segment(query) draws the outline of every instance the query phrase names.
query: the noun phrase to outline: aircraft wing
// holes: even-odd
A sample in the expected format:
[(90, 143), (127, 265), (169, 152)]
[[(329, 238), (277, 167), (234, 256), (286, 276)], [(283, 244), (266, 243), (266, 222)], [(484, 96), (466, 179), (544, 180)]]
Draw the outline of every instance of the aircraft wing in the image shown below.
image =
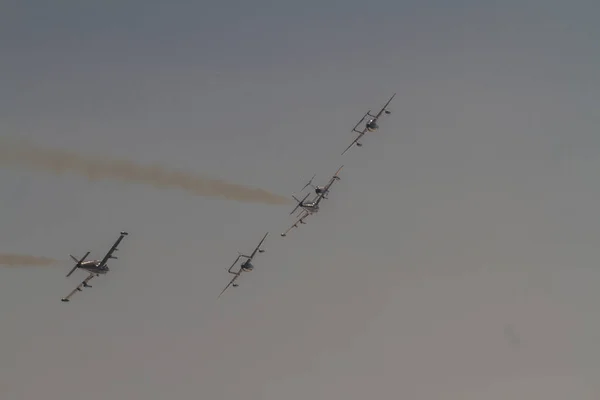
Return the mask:
[(240, 270), (238, 272), (232, 279), (228, 284), (222, 291), (219, 295), (218, 298), (236, 281), (241, 275), (242, 270), (240, 266)]
[(377, 114), (376, 113), (375, 119), (378, 119), (383, 113), (386, 109), (386, 108), (390, 103), (395, 96), (396, 94), (395, 92), (392, 96), (382, 108)]
[(111, 255), (116, 251), (118, 246), (123, 239), (128, 233), (123, 231), (124, 232), (121, 232), (120, 236), (107, 253), (100, 263), (99, 266), (100, 267), (104, 266), (110, 258), (116, 258)]
[(343, 164), (336, 172), (332, 177), (328, 183), (325, 187), (323, 191), (323, 192), (327, 193), (329, 190), (329, 189), (335, 181), (339, 180), (339, 176), (338, 175), (342, 168), (343, 168)]
[(338, 175), (342, 168), (343, 168), (343, 164), (336, 172), (329, 181), (322, 191), (315, 200), (314, 202), (318, 204), (325, 194), (328, 194), (330, 189), (334, 182), (340, 179)]
[(367, 129), (366, 127), (361, 131), (360, 130), (359, 134), (354, 140), (344, 151), (341, 155), (344, 155), (352, 146), (356, 144), (365, 133)]
[(82, 287), (84, 287), (94, 276), (95, 275), (90, 273), (90, 275), (83, 281), (71, 292), (65, 297), (61, 299), (64, 302), (68, 302), (73, 295), (78, 291), (82, 291)]
[(266, 238), (268, 234), (268, 232), (267, 232), (262, 239), (249, 258), (251, 261), (253, 258), (259, 250), (260, 247)]
[(308, 211), (304, 210), (303, 210), (301, 214), (299, 216), (298, 220), (283, 233), (280, 235), (283, 237), (285, 237), (292, 229), (297, 227), (298, 223), (304, 223), (304, 219), (311, 214)]

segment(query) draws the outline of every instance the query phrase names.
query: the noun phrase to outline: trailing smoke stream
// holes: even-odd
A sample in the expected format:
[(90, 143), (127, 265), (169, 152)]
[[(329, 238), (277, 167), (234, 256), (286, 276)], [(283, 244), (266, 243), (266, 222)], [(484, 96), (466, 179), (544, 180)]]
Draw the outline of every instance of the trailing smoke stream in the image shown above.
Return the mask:
[(221, 180), (204, 177), (192, 173), (174, 170), (169, 170), (161, 166), (142, 166), (126, 160), (117, 160), (103, 159), (80, 155), (70, 151), (43, 148), (23, 142), (8, 141), (4, 138), (0, 142), (0, 165), (11, 166), (22, 166), (59, 174), (66, 172), (71, 172), (84, 176), (90, 180), (109, 179), (132, 183), (143, 183), (151, 185), (157, 188), (176, 188), (197, 195), (211, 197), (220, 197), (241, 202), (248, 202), (278, 205), (290, 204), (290, 200), (286, 197), (271, 193), (265, 190), (226, 182)]
[(44, 266), (51, 265), (57, 263), (57, 260), (52, 259), (52, 258), (13, 254), (0, 253), (0, 265), (12, 267), (27, 266)]

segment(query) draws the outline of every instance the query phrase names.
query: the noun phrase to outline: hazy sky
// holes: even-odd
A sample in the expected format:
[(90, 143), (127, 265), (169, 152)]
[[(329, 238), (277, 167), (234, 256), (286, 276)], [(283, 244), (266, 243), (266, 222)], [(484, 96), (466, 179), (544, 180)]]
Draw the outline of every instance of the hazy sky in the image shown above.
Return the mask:
[[(58, 176), (20, 168), (1, 168), (0, 252), (52, 257), (65, 262), (51, 267), (1, 268), (0, 397), (4, 400), (208, 399), (289, 400), (321, 399), (484, 400), (597, 400), (600, 396), (599, 246), (600, 94), (600, 4), (596, 1), (313, 1), (293, 2), (242, 1), (166, 2), (125, 0), (120, 2), (77, 2), (5, 1), (0, 7), (0, 137), (25, 138), (40, 145), (178, 168), (290, 195), (315, 173), (320, 184), (344, 163), (341, 177), (319, 214), (283, 239), (278, 235), (292, 223), (291, 206), (247, 204), (114, 181), (90, 182), (74, 174)], [(93, 288), (75, 295), (69, 304), (59, 302), (86, 275), (80, 270), (66, 280), (71, 264), (68, 255), (101, 257), (123, 229), (129, 231), (107, 276), (91, 280)], [(399, 92), (379, 132), (365, 137), (363, 147), (338, 156), (354, 137), (350, 130), (367, 109), (379, 109), (393, 92)], [(231, 277), (226, 271), (238, 251), (251, 251), (266, 231), (272, 232), (253, 272), (243, 274), (239, 287), (215, 299)]]

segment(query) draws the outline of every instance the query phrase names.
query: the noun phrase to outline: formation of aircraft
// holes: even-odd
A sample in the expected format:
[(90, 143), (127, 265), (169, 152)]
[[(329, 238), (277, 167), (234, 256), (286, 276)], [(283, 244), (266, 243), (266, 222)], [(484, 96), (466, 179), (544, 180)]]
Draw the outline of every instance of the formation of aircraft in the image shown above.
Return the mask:
[(118, 259), (111, 254), (118, 250), (118, 246), (123, 239), (129, 233), (122, 231), (119, 237), (107, 253), (102, 260), (94, 260), (84, 261), (90, 253), (89, 251), (79, 260), (70, 254), (70, 256), (76, 263), (66, 276), (68, 277), (79, 268), (85, 271), (89, 274), (74, 290), (65, 297), (60, 300), (64, 302), (69, 302), (71, 297), (78, 291), (82, 291), (83, 288), (91, 288), (91, 286), (87, 283), (96, 276), (97, 277), (104, 274), (107, 274), (110, 270), (107, 264), (109, 259)]
[[(314, 187), (316, 195), (317, 196), (310, 201), (306, 201), (308, 197), (311, 193), (310, 192), (301, 200), (297, 199), (293, 194), (292, 196), (297, 202), (296, 207), (290, 212), (290, 216), (300, 208), (300, 212), (297, 216), (298, 220), (289, 228), (280, 236), (285, 237), (292, 229), (297, 227), (298, 223), (305, 224), (304, 219), (313, 214), (317, 213), (320, 209), (319, 204), (321, 200), (326, 199), (332, 184), (341, 179), (337, 176), (343, 167), (343, 164), (330, 179), (328, 183), (324, 186), (318, 186)], [(316, 173), (309, 182), (302, 190), (309, 186), (316, 175)]]
[[(358, 136), (354, 140), (344, 151), (341, 155), (345, 154), (355, 143), (359, 147), (363, 146), (359, 141), (366, 132), (373, 132), (378, 131), (379, 127), (378, 123), (379, 119), (383, 113), (387, 114), (391, 114), (391, 111), (387, 110), (387, 107), (393, 99), (397, 93), (394, 93), (391, 97), (376, 115), (372, 115), (371, 110), (367, 111), (360, 121), (356, 124), (352, 130), (352, 132), (357, 132)], [(362, 130), (357, 130), (357, 128), (367, 117), (371, 117), (366, 123)]]
[[(218, 298), (231, 286), (236, 287), (240, 285), (234, 282), (240, 277), (242, 272), (247, 271), (252, 271), (254, 268), (252, 261), (256, 254), (265, 252), (266, 250), (260, 248), (269, 233), (267, 232), (254, 250), (250, 256), (242, 254), (238, 252), (238, 256), (234, 262), (228, 270), (229, 273), (234, 275), (232, 279), (219, 295)], [(247, 258), (244, 262), (240, 264), (238, 271), (232, 271), (232, 270), (240, 258)]]
[[(297, 203), (290, 215), (300, 211), (296, 216), (297, 220), (280, 236), (285, 237), (292, 229), (298, 227), (298, 224), (306, 224), (305, 219), (309, 216), (319, 212), (322, 200), (327, 200), (332, 185), (340, 179), (339, 174), (343, 167), (343, 164), (329, 180), (325, 185), (321, 186), (312, 184), (316, 174), (303, 187), (300, 192), (309, 187), (313, 189), (300, 200), (295, 195), (291, 195)], [(79, 260), (70, 254), (70, 256), (76, 263), (66, 276), (68, 277), (78, 269), (86, 271), (88, 275), (74, 290), (61, 300), (68, 303), (71, 297), (78, 291), (82, 291), (83, 288), (91, 288), (88, 282), (95, 277), (108, 273), (110, 270), (107, 263), (110, 259), (118, 259), (113, 254), (123, 239), (129, 233), (122, 231), (119, 237), (102, 260), (93, 260), (85, 261), (90, 253), (89, 251)], [(240, 286), (236, 282), (244, 271), (251, 271), (255, 268), (252, 263), (256, 254), (265, 252), (262, 246), (269, 233), (268, 231), (250, 255), (239, 253), (233, 264), (229, 267), (228, 272), (234, 276), (217, 298), (221, 296), (230, 286), (236, 287)], [(346, 153), (353, 145), (362, 146), (359, 140), (368, 132), (374, 132), (379, 129), (378, 122), (382, 115), (391, 113), (387, 108), (396, 94), (394, 93), (377, 114), (372, 115), (370, 109), (351, 130), (359, 134), (341, 155)], [(357, 130), (358, 126), (368, 117), (369, 117), (362, 130)], [(233, 269), (241, 258), (245, 258), (237, 270)], [(313, 191), (317, 195), (311, 200), (307, 200)]]

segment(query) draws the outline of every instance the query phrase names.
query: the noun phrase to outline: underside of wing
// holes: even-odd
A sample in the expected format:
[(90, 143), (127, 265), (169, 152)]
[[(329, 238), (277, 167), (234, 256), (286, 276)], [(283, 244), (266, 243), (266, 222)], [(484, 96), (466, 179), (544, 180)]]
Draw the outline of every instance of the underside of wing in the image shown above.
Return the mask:
[(352, 146), (356, 144), (365, 133), (366, 131), (366, 127), (364, 130), (359, 133), (359, 134), (354, 140), (344, 151), (341, 155), (344, 155)]
[(280, 235), (283, 237), (285, 237), (292, 229), (297, 228), (299, 223), (305, 223), (304, 220), (304, 219), (308, 217), (309, 214), (305, 209), (300, 215), (298, 219), (295, 223), (288, 228), (285, 232)]
[(323, 191), (327, 193), (335, 181), (337, 181), (339, 178), (338, 173), (339, 175), (339, 173), (343, 167), (343, 164), (336, 172), (332, 177), (328, 183), (325, 187)]
[(261, 245), (262, 245), (266, 238), (268, 234), (268, 231), (263, 237), (262, 239), (256, 247), (250, 257), (251, 261), (253, 259), (256, 254), (259, 250)]
[(128, 234), (127, 232), (121, 232), (120, 236), (119, 237), (110, 249), (106, 254), (104, 258), (100, 261), (99, 267), (103, 267), (108, 261), (108, 260), (112, 258), (114, 259), (118, 258), (113, 256), (113, 253), (118, 250), (118, 246), (125, 236), (129, 235)]
[(219, 295), (218, 298), (238, 279), (241, 274), (241, 270), (238, 274), (236, 274), (228, 284), (222, 291)]
[(386, 111), (387, 106), (388, 106), (395, 96), (396, 94), (395, 92), (391, 97), (381, 109), (378, 113), (375, 118), (377, 119), (378, 118), (382, 115), (384, 111)]
[(64, 302), (69, 302), (71, 297), (78, 291), (82, 291), (84, 287), (90, 287), (92, 286), (88, 286), (88, 282), (94, 277), (94, 274), (91, 274), (83, 281), (71, 292), (65, 297), (60, 300)]

